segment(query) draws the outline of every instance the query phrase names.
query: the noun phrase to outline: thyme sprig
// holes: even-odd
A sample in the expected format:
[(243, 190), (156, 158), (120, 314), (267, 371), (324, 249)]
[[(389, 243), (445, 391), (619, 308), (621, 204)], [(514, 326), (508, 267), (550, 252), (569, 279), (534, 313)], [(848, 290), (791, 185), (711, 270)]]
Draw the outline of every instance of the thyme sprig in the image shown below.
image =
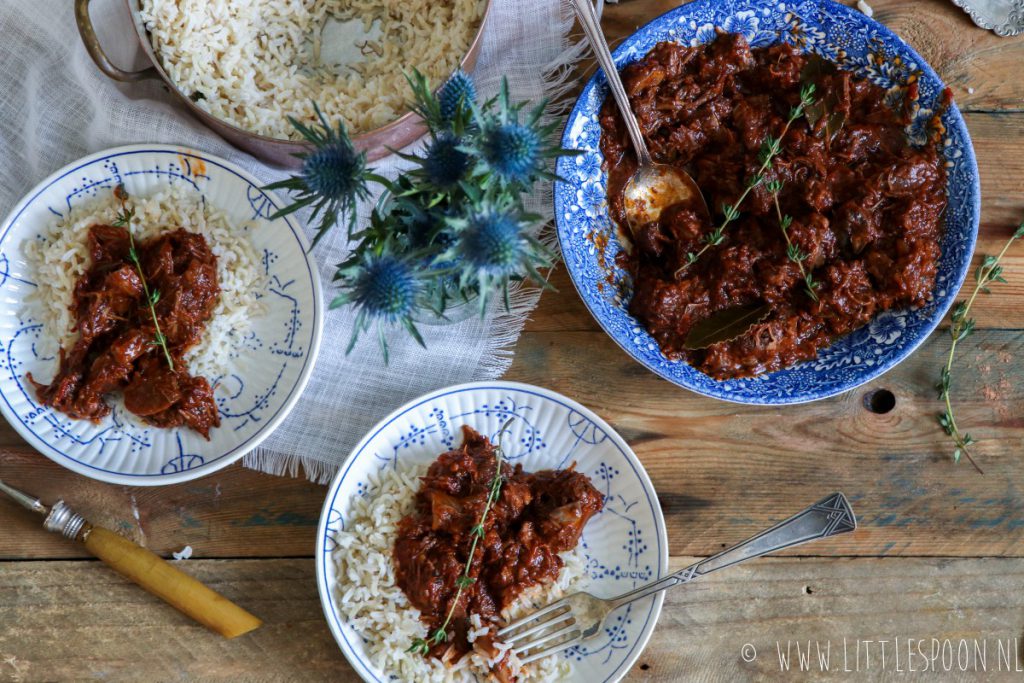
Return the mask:
[(168, 363), (170, 370), (174, 372), (174, 363), (167, 344), (167, 338), (162, 332), (155, 309), (161, 295), (159, 289), (150, 290), (142, 267), (134, 239), (132, 227), (132, 221), (135, 216), (135, 210), (127, 206), (128, 195), (123, 186), (119, 184), (115, 189), (114, 194), (121, 204), (122, 210), (117, 215), (113, 223), (113, 227), (124, 227), (128, 233), (129, 241), (129, 249), (128, 256), (134, 266), (142, 284), (143, 290), (155, 328), (154, 340), (148, 344), (155, 346), (160, 346)]
[(432, 647), (447, 641), (447, 630), (464, 591), (476, 582), (476, 578), (469, 576), (478, 544), (485, 537), (485, 523), (490, 511), (499, 498), (503, 479), (501, 471), (504, 460), (503, 437), (515, 418), (509, 418), (501, 427), (497, 435), (495, 449), (496, 465), (495, 474), (490, 486), (490, 490), (479, 522), (471, 530), (472, 539), (464, 572), (456, 580), (457, 589), (443, 624), (426, 638), (415, 638), (406, 652), (417, 653), (426, 656)]
[(821, 285), (814, 278), (812, 273), (805, 268), (804, 262), (809, 258), (809, 254), (803, 251), (790, 239), (789, 230), (794, 219), (790, 214), (783, 215), (780, 205), (779, 196), (783, 186), (783, 180), (775, 178), (766, 184), (766, 189), (772, 196), (780, 228), (787, 245), (787, 258), (798, 266), (805, 285), (805, 290), (809, 297), (816, 302), (819, 300), (816, 290)]
[(801, 87), (799, 103), (790, 110), (789, 116), (781, 132), (777, 137), (768, 135), (762, 143), (759, 153), (760, 166), (755, 174), (747, 179), (743, 192), (733, 204), (726, 203), (722, 205), (723, 220), (716, 228), (703, 236), (704, 245), (696, 252), (688, 252), (686, 263), (675, 272), (678, 277), (686, 268), (697, 262), (706, 251), (724, 242), (724, 233), (727, 226), (738, 218), (740, 213), (739, 208), (750, 192), (765, 182), (765, 174), (781, 151), (782, 141), (793, 123), (804, 114), (805, 110), (813, 103), (815, 88), (814, 83), (806, 83)]
[(990, 293), (989, 285), (996, 283), (1005, 283), (1001, 261), (1010, 247), (1016, 240), (1024, 238), (1024, 223), (1021, 224), (996, 256), (984, 256), (981, 265), (975, 270), (975, 286), (969, 298), (956, 304), (951, 313), (951, 343), (947, 360), (940, 373), (940, 379), (936, 386), (939, 393), (939, 399), (945, 402), (945, 411), (937, 416), (938, 422), (954, 442), (953, 460), (958, 463), (965, 456), (979, 473), (984, 473), (972, 456), (969, 449), (976, 441), (970, 434), (961, 431), (955, 420), (951, 397), (953, 360), (958, 343), (972, 334), (975, 329), (975, 320), (967, 316), (979, 293)]

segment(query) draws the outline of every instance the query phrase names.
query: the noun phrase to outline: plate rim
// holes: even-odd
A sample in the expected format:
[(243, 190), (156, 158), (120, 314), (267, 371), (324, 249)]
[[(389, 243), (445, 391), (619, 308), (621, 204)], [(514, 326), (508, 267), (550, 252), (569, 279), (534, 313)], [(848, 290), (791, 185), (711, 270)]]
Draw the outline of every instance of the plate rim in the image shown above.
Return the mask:
[[(327, 552), (324, 544), (331, 509), (340, 492), (341, 483), (359, 455), (373, 439), (396, 419), (425, 403), (450, 394), (490, 389), (522, 391), (555, 401), (585, 416), (605, 431), (631, 463), (651, 504), (655, 519), (655, 529), (660, 548), (658, 555), (658, 579), (669, 574), (668, 534), (661, 505), (650, 477), (641, 461), (627, 441), (597, 413), (576, 401), (551, 389), (526, 383), (501, 380), (462, 383), (430, 391), (405, 403), (389, 413), (370, 428), (345, 458), (327, 489), (317, 528), (315, 555), (317, 589), (324, 617), (336, 643), (353, 669), (368, 683), (379, 683), (366, 664), (353, 653), (341, 629), (340, 617), (332, 607), (332, 596), (325, 572)], [(645, 649), (657, 626), (664, 602), (664, 590), (655, 596), (648, 622), (632, 650), (606, 681), (620, 681), (633, 666)]]
[[(104, 470), (82, 462), (56, 449), (26, 427), (14, 413), (6, 394), (0, 393), (0, 414), (33, 449), (65, 468), (88, 478), (108, 483), (144, 487), (161, 486), (187, 482), (216, 472), (236, 462), (260, 445), (290, 414), (307, 386), (318, 357), (322, 339), (324, 310), (321, 276), (304, 231), (290, 216), (283, 216), (284, 220), (299, 243), (312, 282), (313, 314), (313, 332), (309, 353), (289, 396), (275, 415), (250, 439), (196, 468), (168, 474), (131, 474)], [(265, 184), (247, 170), (224, 158), (190, 146), (159, 143), (138, 143), (107, 148), (76, 159), (50, 174), (24, 194), (0, 223), (0, 247), (4, 243), (15, 223), (30, 204), (62, 178), (100, 160), (133, 154), (155, 153), (191, 157), (217, 166), (259, 189), (275, 209), (283, 204), (275, 193), (262, 189)]]
[[(924, 325), (918, 338), (885, 363), (874, 366), (856, 378), (845, 381), (832, 388), (789, 395), (738, 396), (725, 391), (709, 392), (693, 385), (684, 377), (676, 377), (647, 362), (639, 353), (614, 335), (580, 288), (575, 267), (564, 256), (564, 241), (561, 228), (565, 209), (559, 188), (568, 184), (560, 179), (555, 181), (552, 194), (557, 241), (574, 288), (587, 310), (608, 337), (634, 361), (658, 377), (695, 394), (738, 405), (776, 406), (805, 404), (846, 394), (882, 376), (909, 358), (932, 336), (956, 301), (957, 295), (966, 280), (976, 250), (981, 216), (981, 185), (975, 149), (962, 113), (954, 100), (948, 107), (958, 132), (964, 142), (963, 155), (971, 170), (972, 220), (966, 253), (971, 254), (960, 265), (949, 281), (948, 287), (953, 293), (945, 305), (937, 309), (934, 317)], [(935, 70), (914, 48), (891, 29), (856, 9), (832, 0), (817, 0), (823, 11), (841, 14), (867, 22), (879, 34), (898, 45), (916, 60), (925, 74), (944, 86), (949, 87)], [(653, 26), (676, 16), (684, 16), (705, 6), (717, 4), (718, 0), (693, 0), (688, 3), (671, 8), (638, 27), (611, 52), (615, 63), (630, 48), (635, 38)], [(566, 148), (573, 121), (579, 117), (586, 96), (606, 78), (599, 66), (584, 85), (567, 115), (560, 139), (561, 146)], [(576, 157), (562, 156), (556, 160), (556, 174), (560, 176), (561, 165)], [(626, 312), (643, 334), (650, 335), (642, 324)], [(767, 5), (772, 3), (762, 0), (760, 4)]]

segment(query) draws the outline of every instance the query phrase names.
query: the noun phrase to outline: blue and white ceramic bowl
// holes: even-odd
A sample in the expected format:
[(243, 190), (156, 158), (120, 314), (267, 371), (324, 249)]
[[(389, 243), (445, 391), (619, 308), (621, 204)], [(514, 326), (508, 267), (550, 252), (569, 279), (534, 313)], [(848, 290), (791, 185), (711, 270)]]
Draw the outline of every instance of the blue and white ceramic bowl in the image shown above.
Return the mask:
[[(974, 153), (964, 120), (956, 107), (951, 105), (941, 117), (946, 129), (944, 152), (947, 164), (949, 201), (938, 276), (932, 301), (921, 310), (885, 312), (861, 329), (821, 351), (817, 359), (781, 371), (749, 379), (716, 381), (685, 363), (666, 359), (653, 338), (627, 311), (631, 289), (628, 276), (614, 261), (621, 248), (606, 207), (606, 175), (599, 147), (601, 131), (597, 115), (608, 91), (604, 74), (599, 70), (585, 87), (566, 123), (562, 146), (584, 151), (580, 156), (559, 158), (557, 174), (566, 181), (555, 183), (555, 213), (559, 241), (569, 273), (587, 307), (608, 334), (632, 357), (664, 378), (690, 390), (719, 399), (749, 404), (784, 404), (806, 402), (836, 395), (873, 379), (901, 362), (929, 336), (949, 309), (965, 277), (975, 245), (980, 211), (980, 186)], [(853, 9), (829, 0), (694, 0), (659, 17), (637, 31), (615, 50), (614, 58), (619, 69), (640, 59), (661, 40), (695, 46), (713, 40), (717, 30), (744, 34), (753, 47), (786, 42), (811, 51), (886, 88), (896, 97), (905, 84), (916, 80), (919, 96), (908, 135), (921, 140), (923, 126), (933, 115), (945, 85), (917, 53), (885, 27)]]
[[(515, 418), (504, 441), (516, 445), (507, 454), (512, 464), (522, 464), (527, 471), (566, 467), (575, 461), (578, 470), (588, 475), (605, 497), (605, 508), (586, 525), (581, 541), (586, 557), (586, 577), (581, 588), (600, 596), (615, 596), (668, 573), (667, 533), (657, 497), (645, 470), (628, 445), (607, 423), (584, 406), (554, 392), (530, 385), (507, 382), (482, 382), (441, 389), (404, 405), (376, 425), (349, 456), (329, 488), (318, 528), (316, 556), (318, 590), (329, 627), (347, 659), (364, 680), (383, 683), (394, 678), (373, 665), (366, 655), (365, 640), (379, 635), (358, 632), (347, 623), (339, 604), (346, 589), (345, 577), (339, 577), (333, 558), (335, 533), (344, 529), (353, 499), (373, 494), (371, 479), (382, 470), (406, 463), (429, 465), (438, 455), (461, 444), (461, 425), (467, 425), (493, 438), (508, 418)], [(620, 680), (636, 660), (654, 630), (662, 605), (662, 593), (618, 611), (600, 638), (560, 654), (572, 663), (571, 682), (592, 683)]]
[[(34, 188), (0, 225), (0, 286), (5, 304), (0, 315), (0, 412), (32, 446), (58, 463), (88, 477), (121, 484), (162, 485), (197, 478), (233, 463), (264, 440), (293, 408), (312, 370), (320, 343), (323, 311), (320, 278), (301, 227), (290, 218), (268, 219), (282, 203), (248, 173), (229, 162), (195, 150), (165, 145), (134, 145), (93, 154), (58, 171)], [(209, 442), (189, 429), (155, 429), (124, 418), (117, 409), (99, 424), (77, 420), (40, 405), (26, 375), (49, 379), (57, 361), (36, 349), (41, 327), (25, 297), (37, 286), (22, 245), (38, 238), (73, 207), (110, 191), (122, 183), (131, 196), (145, 196), (174, 185), (199, 194), (207, 204), (224, 212), (232, 226), (248, 225), (249, 237), (267, 275), (259, 296), (265, 311), (253, 320), (242, 351), (231, 359), (226, 377), (208, 378), (219, 383), (216, 395), (222, 426), (211, 430)]]

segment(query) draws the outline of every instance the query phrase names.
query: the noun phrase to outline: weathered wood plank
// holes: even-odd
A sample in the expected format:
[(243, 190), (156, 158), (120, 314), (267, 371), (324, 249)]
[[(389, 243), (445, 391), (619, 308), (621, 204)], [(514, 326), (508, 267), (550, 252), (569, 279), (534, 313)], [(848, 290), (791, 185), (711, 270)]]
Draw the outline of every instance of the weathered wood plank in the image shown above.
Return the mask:
[[(763, 408), (735, 405), (700, 397), (655, 377), (625, 355), (603, 332), (526, 332), (508, 378), (552, 387), (587, 404), (607, 419), (632, 443), (651, 475), (665, 511), (673, 553), (710, 554), (722, 545), (746, 536), (838, 487), (851, 496), (864, 528), (858, 534), (815, 547), (814, 553), (845, 555), (1024, 555), (1024, 502), (1014, 492), (1024, 486), (1018, 455), (1024, 446), (1024, 388), (1015, 359), (1024, 355), (1024, 332), (982, 331), (963, 346), (957, 394), (960, 422), (981, 441), (975, 450), (987, 476), (949, 462), (949, 443), (933, 420), (939, 408), (932, 386), (947, 345), (939, 334), (901, 366), (869, 385), (837, 398), (801, 406)], [(310, 554), (324, 489), (300, 480), (265, 476), (236, 467), (195, 483), (161, 489), (133, 489), (97, 484), (71, 474), (29, 450), (0, 451), (0, 470), (5, 478), (51, 500), (60, 494), (98, 521), (140, 539), (140, 525), (149, 546), (165, 554), (190, 544), (198, 557), (294, 556)], [(37, 519), (0, 500), (0, 519), (9, 522), (11, 533), (0, 534), (0, 557), (74, 557), (81, 550), (39, 529)], [(863, 398), (869, 391), (885, 388), (895, 393), (896, 408), (881, 416), (864, 409)]]
[[(1023, 485), (1019, 457), (1024, 441), (1024, 423), (1019, 415), (1024, 396), (1017, 359), (1024, 353), (1024, 332), (983, 332), (963, 346), (957, 378), (957, 405), (961, 423), (980, 441), (976, 451), (987, 476), (949, 461), (950, 446), (933, 417), (940, 410), (932, 388), (948, 343), (938, 334), (898, 368), (866, 386), (833, 399), (797, 406), (769, 408), (736, 405), (703, 398), (659, 379), (631, 359), (601, 332), (526, 332), (509, 377), (552, 387), (580, 400), (611, 422), (631, 443), (651, 475), (664, 510), (674, 554), (708, 554), (721, 544), (738, 540), (833, 488), (841, 489), (851, 496), (864, 528), (855, 535), (818, 546), (812, 551), (833, 554), (1024, 555), (1024, 502), (1014, 493)], [(896, 409), (881, 416), (864, 408), (864, 396), (875, 389), (888, 389), (896, 396)]]
[[(196, 557), (286, 557), (312, 554), (317, 521), (326, 489), (300, 478), (272, 477), (237, 465), (195, 482), (160, 488), (140, 488), (102, 484), (71, 473), (24, 445), (19, 448), (0, 448), (0, 478), (51, 503), (61, 497), (89, 519), (125, 535), (166, 556), (190, 544)], [(0, 501), (0, 558), (63, 558), (87, 556), (83, 548), (42, 530), (40, 518), (26, 512), (4, 497)]]
[[(898, 676), (893, 651), (896, 639), (925, 639), (930, 655), (932, 637), (957, 647), (960, 639), (987, 641), (987, 681), (1009, 677), (999, 674), (997, 640), (1021, 640), (1019, 615), (1024, 605), (1018, 586), (1024, 578), (1024, 559), (933, 560), (931, 559), (767, 559), (730, 569), (669, 592), (657, 631), (627, 681), (743, 681), (781, 675), (777, 648), (831, 643), (830, 674), (820, 673), (815, 650), (813, 671), (800, 674), (794, 652), (787, 675), (796, 680), (831, 680), (842, 674), (842, 639), (847, 639), (847, 668), (854, 672), (855, 641), (874, 640), (870, 670), (862, 650), (856, 680), (878, 680)], [(167, 680), (358, 681), (330, 636), (319, 607), (312, 559), (187, 561), (181, 567), (265, 619), (263, 628), (230, 642), (210, 633), (94, 562), (28, 562), (7, 564), (0, 573), (0, 681), (101, 680), (112, 681)], [(743, 662), (742, 649), (748, 642), (758, 654), (752, 663)], [(878, 640), (889, 639), (886, 667), (882, 669)], [(685, 567), (693, 558), (674, 558), (673, 569)], [(1024, 666), (1017, 646), (1010, 665)], [(907, 671), (905, 650), (898, 666)]]
[[(1020, 88), (1020, 65), (1024, 60), (1024, 36), (1001, 38), (974, 25), (965, 13), (946, 0), (927, 0), (913, 3), (900, 0), (871, 0), (875, 18), (898, 34), (920, 54), (953, 89), (959, 106), (966, 111), (1024, 111), (1024, 95)], [(606, 4), (603, 26), (610, 41), (616, 43), (650, 20), (680, 4), (677, 0), (626, 0), (616, 5)]]

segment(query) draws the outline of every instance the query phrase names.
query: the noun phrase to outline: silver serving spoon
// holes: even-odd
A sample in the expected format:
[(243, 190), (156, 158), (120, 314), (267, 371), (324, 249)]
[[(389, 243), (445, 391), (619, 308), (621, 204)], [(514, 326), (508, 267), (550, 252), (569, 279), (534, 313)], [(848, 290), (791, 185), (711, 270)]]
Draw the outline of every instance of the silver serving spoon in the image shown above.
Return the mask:
[(691, 176), (681, 169), (669, 165), (655, 163), (652, 159), (614, 63), (591, 0), (569, 0), (591, 45), (597, 59), (606, 76), (610, 90), (621, 113), (634, 147), (640, 166), (623, 189), (623, 205), (629, 229), (634, 233), (643, 225), (657, 221), (664, 209), (676, 204), (688, 202), (707, 216), (709, 212), (701, 191)]

